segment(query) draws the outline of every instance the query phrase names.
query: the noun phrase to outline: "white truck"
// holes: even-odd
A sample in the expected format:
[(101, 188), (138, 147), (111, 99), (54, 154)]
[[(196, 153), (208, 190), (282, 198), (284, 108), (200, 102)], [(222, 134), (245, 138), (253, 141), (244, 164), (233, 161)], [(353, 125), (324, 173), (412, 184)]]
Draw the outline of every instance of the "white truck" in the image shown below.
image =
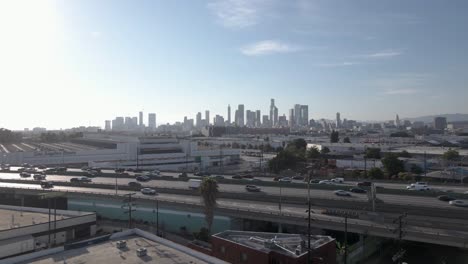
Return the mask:
[(332, 181), (330, 182), (337, 183), (343, 183), (344, 182), (344, 178), (334, 178), (330, 180)]
[(432, 189), (428, 186), (427, 182), (416, 182), (406, 187), (407, 190), (425, 191), (428, 191)]
[(189, 189), (197, 189), (199, 188), (201, 184), (201, 180), (197, 179), (191, 179), (188, 181), (188, 185)]

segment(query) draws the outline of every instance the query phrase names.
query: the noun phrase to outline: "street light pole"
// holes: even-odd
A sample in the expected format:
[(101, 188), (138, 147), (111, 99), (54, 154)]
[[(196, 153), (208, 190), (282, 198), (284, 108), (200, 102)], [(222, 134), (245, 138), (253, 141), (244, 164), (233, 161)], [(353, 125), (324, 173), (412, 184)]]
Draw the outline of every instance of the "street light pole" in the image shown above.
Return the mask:
[(308, 190), (308, 212), (308, 262), (306, 263), (311, 264), (311, 247), (310, 249), (311, 243), (311, 210), (310, 191), (310, 171), (308, 174), (308, 184), (307, 182)]

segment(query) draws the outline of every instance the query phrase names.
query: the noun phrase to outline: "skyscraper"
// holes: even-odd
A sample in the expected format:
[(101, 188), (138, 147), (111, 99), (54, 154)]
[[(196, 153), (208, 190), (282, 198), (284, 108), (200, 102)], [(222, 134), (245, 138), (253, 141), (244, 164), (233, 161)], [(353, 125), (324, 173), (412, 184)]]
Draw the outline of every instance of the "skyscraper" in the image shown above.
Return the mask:
[(276, 127), (279, 126), (278, 119), (278, 108), (275, 106), (273, 110), (273, 122), (272, 126)]
[(292, 127), (295, 125), (295, 120), (294, 109), (290, 109), (289, 112), (289, 126)]
[(260, 110), (256, 110), (256, 118), (255, 122), (256, 120), (255, 125), (256, 127), (260, 127), (261, 125), (261, 112)]
[(110, 131), (111, 129), (111, 121), (110, 120), (106, 120), (105, 123), (105, 129), (106, 131)]
[(244, 106), (243, 104), (239, 104), (238, 107), (237, 114), (237, 118), (236, 123), (237, 125), (242, 127), (242, 125), (243, 127), (245, 123), (244, 120)]
[(400, 127), (401, 126), (399, 116), (397, 113), (395, 120), (395, 125), (396, 127)]
[(445, 130), (443, 129), (447, 128), (447, 118), (445, 117), (435, 117), (434, 120), (434, 125), (435, 129), (441, 130)]
[(206, 109), (205, 114), (206, 125), (210, 125), (210, 113), (208, 109), (207, 111)]
[(278, 109), (275, 105), (275, 100), (273, 99), (271, 99), (270, 109), (270, 113), (269, 120), (271, 124), (271, 126), (276, 126), (278, 122)]
[(229, 126), (231, 123), (231, 108), (229, 104), (228, 106), (228, 111), (227, 122)]
[(139, 126), (142, 127), (144, 126), (143, 119), (143, 113), (141, 110), (139, 113)]
[(196, 116), (196, 124), (197, 128), (201, 128), (202, 126), (202, 116), (201, 112), (198, 112)]
[(301, 124), (301, 105), (299, 104), (295, 104), (294, 107), (294, 124), (298, 126)]
[(151, 130), (155, 130), (156, 128), (156, 114), (154, 113), (149, 113), (148, 116), (148, 126)]
[(300, 109), (301, 109), (300, 117), (301, 121), (301, 125), (304, 126), (308, 126), (308, 121), (309, 117), (308, 110), (308, 105), (301, 105)]
[(336, 126), (337, 128), (341, 128), (341, 123), (340, 114), (338, 111), (336, 114)]

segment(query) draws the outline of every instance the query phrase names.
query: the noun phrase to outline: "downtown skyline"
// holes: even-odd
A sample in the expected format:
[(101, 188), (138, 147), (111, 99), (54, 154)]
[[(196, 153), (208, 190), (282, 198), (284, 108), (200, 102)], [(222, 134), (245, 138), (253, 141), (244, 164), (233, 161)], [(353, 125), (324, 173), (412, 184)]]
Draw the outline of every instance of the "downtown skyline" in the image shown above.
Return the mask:
[[(52, 0), (34, 1), (19, 0), (0, 2), (0, 29), (3, 33), (0, 49), (0, 85), (4, 99), (0, 105), (1, 116), (0, 127), (20, 130), (25, 127), (70, 128), (78, 125), (103, 126), (102, 122), (119, 113), (123, 116), (133, 116), (137, 111), (152, 112), (158, 114), (158, 123), (172, 123), (209, 109), (213, 118), (217, 114), (226, 116), (226, 106), (242, 103), (246, 109), (269, 111), (269, 98), (277, 98), (278, 115), (289, 115), (288, 110), (295, 104), (308, 105), (309, 118), (333, 119), (337, 111), (345, 114), (355, 120), (392, 120), (397, 112), (402, 118), (445, 113), (468, 113), (466, 80), (468, 35), (460, 26), (468, 23), (465, 13), (468, 4), (461, 0), (449, 4), (432, 1), (386, 1), (382, 3), (366, 0), (351, 3), (335, 1), (292, 1), (287, 4), (278, 0), (210, 0), (190, 3), (146, 1), (137, 6), (124, 1), (56, 1)], [(26, 2), (30, 8), (23, 8)]]

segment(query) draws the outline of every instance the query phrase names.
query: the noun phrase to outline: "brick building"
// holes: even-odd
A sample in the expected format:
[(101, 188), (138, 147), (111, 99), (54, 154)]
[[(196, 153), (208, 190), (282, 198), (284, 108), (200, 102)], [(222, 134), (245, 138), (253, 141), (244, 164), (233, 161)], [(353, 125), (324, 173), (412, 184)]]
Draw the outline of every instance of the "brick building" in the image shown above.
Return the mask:
[[(234, 264), (307, 264), (307, 237), (299, 234), (291, 234), (252, 232), (227, 230), (223, 232), (213, 235), (211, 240), (212, 244), (212, 256)], [(336, 247), (334, 239), (328, 236), (311, 236), (311, 248), (313, 263), (333, 264), (336, 263)]]

